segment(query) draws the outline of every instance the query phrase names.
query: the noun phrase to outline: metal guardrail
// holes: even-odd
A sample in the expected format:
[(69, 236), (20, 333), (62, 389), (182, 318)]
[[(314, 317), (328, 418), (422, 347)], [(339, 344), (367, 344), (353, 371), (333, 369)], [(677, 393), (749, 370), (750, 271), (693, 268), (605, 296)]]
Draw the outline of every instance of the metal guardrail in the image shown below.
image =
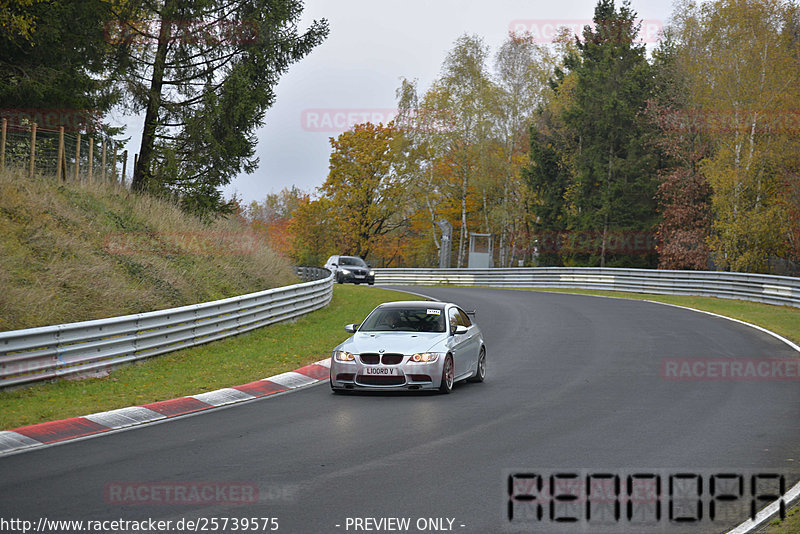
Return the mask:
[(111, 318), (4, 332), (0, 332), (0, 388), (37, 381), (97, 372), (121, 364), (212, 341), (297, 317), (323, 307), (329, 303), (332, 295), (333, 275), (325, 269), (309, 268), (303, 276), (318, 277), (313, 281), (210, 302), (151, 312)]
[(295, 268), (295, 272), (298, 277), (305, 282), (319, 280), (328, 277), (331, 273), (326, 268), (313, 267), (297, 266)]
[(517, 288), (573, 288), (620, 291), (644, 293), (706, 296), (746, 300), (776, 305), (800, 307), (800, 278), (755, 274), (711, 271), (677, 271), (610, 268), (555, 267), (527, 268), (459, 269), (376, 269), (376, 284), (391, 285), (426, 285), (483, 286)]

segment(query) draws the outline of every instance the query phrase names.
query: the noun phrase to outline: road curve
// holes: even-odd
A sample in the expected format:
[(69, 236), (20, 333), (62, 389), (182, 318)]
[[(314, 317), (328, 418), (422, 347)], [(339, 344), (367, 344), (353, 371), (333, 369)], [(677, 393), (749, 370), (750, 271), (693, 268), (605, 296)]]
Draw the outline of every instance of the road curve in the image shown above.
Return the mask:
[[(184, 518), (277, 517), (281, 533), (357, 532), (347, 518), (409, 517), (413, 523), (420, 518), (450, 518), (454, 532), (530, 532), (530, 524), (521, 530), (506, 518), (506, 482), (509, 469), (574, 469), (664, 468), (687, 471), (712, 468), (797, 470), (800, 454), (800, 392), (797, 381), (667, 381), (660, 375), (663, 358), (797, 358), (798, 354), (775, 338), (734, 322), (682, 309), (640, 301), (526, 291), (468, 288), (415, 288), (419, 292), (478, 311), (477, 320), (484, 332), (488, 350), (487, 382), (480, 384), (459, 384), (451, 395), (421, 394), (333, 395), (325, 385), (90, 439), (0, 458), (0, 518), (109, 520), (157, 518), (174, 521)], [(200, 506), (158, 502), (118, 505), (108, 489), (144, 482), (160, 485), (214, 482), (257, 486), (258, 501), (237, 505), (224, 493)], [(361, 317), (342, 317), (342, 324), (361, 321)]]

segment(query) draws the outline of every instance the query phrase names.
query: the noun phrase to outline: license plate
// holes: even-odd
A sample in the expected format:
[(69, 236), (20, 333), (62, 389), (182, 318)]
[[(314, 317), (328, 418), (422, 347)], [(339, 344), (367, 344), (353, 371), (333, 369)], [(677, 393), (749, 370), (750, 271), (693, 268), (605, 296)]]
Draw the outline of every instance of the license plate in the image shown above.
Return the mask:
[(366, 276), (364, 275), (355, 275), (355, 278), (363, 278)]
[(364, 375), (396, 375), (396, 369), (387, 367), (364, 367)]

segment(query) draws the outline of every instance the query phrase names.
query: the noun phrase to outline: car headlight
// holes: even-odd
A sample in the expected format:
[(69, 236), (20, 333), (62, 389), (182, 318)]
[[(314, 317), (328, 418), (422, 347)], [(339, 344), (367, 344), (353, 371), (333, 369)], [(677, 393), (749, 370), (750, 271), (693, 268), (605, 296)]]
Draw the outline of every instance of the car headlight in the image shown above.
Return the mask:
[(429, 363), (434, 362), (438, 359), (439, 355), (438, 353), (417, 353), (412, 355), (409, 361), (413, 363)]
[(338, 361), (354, 361), (354, 356), (352, 353), (345, 351), (334, 351), (334, 358)]
[(374, 270), (370, 270), (369, 273), (370, 276), (374, 276), (375, 275), (375, 271)]
[(341, 271), (344, 274), (351, 274), (351, 271), (352, 270), (343, 268)]

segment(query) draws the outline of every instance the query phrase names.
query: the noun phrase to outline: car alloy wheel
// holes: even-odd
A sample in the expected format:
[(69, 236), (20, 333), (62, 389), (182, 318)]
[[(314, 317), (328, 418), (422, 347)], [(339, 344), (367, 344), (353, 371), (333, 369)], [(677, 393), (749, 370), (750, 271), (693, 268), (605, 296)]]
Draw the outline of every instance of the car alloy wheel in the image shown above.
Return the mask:
[(443, 367), (441, 384), (440, 387), (440, 391), (443, 393), (449, 393), (452, 391), (454, 383), (454, 368), (452, 356), (448, 354), (446, 357)]

